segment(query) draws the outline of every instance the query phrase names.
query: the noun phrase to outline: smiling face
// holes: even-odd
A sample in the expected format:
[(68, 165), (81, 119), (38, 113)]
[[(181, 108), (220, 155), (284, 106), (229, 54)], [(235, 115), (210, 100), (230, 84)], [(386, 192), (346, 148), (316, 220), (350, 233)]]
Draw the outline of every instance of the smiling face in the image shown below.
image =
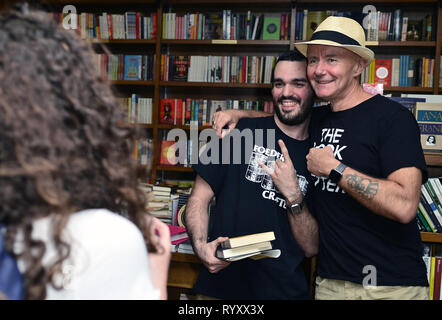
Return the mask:
[(305, 121), (310, 114), (313, 102), (313, 91), (307, 79), (306, 70), (306, 63), (303, 61), (279, 61), (275, 67), (274, 72), (274, 78), (272, 92), (275, 108), (275, 112), (279, 120), (286, 125), (296, 125)]
[(307, 69), (307, 75), (316, 94), (319, 98), (333, 102), (345, 98), (354, 87), (358, 85), (358, 77), (365, 66), (365, 62), (354, 53), (346, 49), (332, 46), (320, 45), (308, 45), (307, 58), (308, 62)]

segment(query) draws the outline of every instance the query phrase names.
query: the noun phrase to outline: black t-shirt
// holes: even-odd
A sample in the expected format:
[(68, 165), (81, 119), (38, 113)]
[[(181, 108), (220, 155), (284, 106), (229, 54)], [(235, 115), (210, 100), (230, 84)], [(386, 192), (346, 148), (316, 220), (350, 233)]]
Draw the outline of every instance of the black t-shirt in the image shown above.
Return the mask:
[[(305, 157), (309, 149), (309, 140), (298, 141), (287, 136), (276, 126), (273, 116), (264, 118), (242, 119), (237, 126), (238, 132), (248, 137), (253, 136), (252, 140), (242, 139), (240, 147), (226, 137), (219, 141), (220, 146), (230, 140), (230, 157), (226, 157), (227, 147), (223, 147), (221, 153), (225, 160), (233, 158), (242, 152), (240, 164), (198, 164), (192, 168), (211, 186), (216, 198), (216, 211), (212, 218), (213, 226), (209, 236), (209, 242), (220, 236), (232, 237), (262, 232), (274, 231), (276, 240), (272, 241), (273, 248), (282, 250), (278, 259), (267, 258), (259, 260), (246, 259), (233, 262), (226, 268), (215, 274), (210, 274), (204, 266), (194, 287), (195, 292), (209, 296), (225, 299), (309, 299), (308, 288), (301, 264), (304, 254), (295, 240), (290, 229), (284, 198), (275, 188), (270, 178), (257, 164), (257, 158), (266, 163), (282, 156), (277, 140), (281, 139), (285, 142), (298, 175), (303, 192), (307, 192), (307, 177), (311, 176), (307, 173)], [(275, 135), (266, 136), (273, 131)]]
[[(327, 178), (313, 177), (312, 196), (314, 200), (309, 208), (317, 219), (319, 226), (320, 243), (318, 265), (318, 274), (326, 278), (346, 280), (362, 284), (365, 276), (372, 276), (375, 269), (377, 285), (399, 285), (422, 286), (428, 285), (422, 255), (422, 247), (416, 221), (404, 224), (388, 219), (372, 212), (355, 200)], [(339, 112), (332, 112), (330, 106), (315, 108), (311, 125), (311, 141), (315, 147), (332, 145), (337, 159), (352, 168), (373, 177), (385, 178), (391, 173), (403, 167), (416, 167), (422, 170), (424, 183), (427, 179), (427, 170), (420, 142), (420, 134), (416, 121), (410, 112), (399, 104), (379, 95), (377, 95), (355, 107)]]

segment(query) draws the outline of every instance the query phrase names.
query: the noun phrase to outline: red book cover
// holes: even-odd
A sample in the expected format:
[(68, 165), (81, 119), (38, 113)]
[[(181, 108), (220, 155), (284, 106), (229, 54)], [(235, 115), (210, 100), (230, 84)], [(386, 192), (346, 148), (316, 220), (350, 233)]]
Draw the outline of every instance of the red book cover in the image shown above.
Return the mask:
[(175, 99), (175, 103), (174, 118), (174, 124), (177, 125), (182, 125), (183, 123), (183, 100), (181, 99)]
[(187, 56), (175, 56), (172, 62), (172, 68), (173, 66), (172, 73), (172, 79), (170, 80), (177, 81), (187, 81), (188, 75), (188, 69), (190, 64), (189, 57)]
[(152, 16), (152, 33), (151, 37), (152, 39), (156, 39), (157, 27), (157, 14), (155, 11)]
[(385, 85), (386, 86), (391, 86), (392, 63), (392, 59), (376, 59), (375, 62), (375, 70), (374, 79), (375, 83), (380, 83)]
[(141, 15), (140, 17), (140, 12), (136, 12), (136, 39), (140, 39), (140, 28), (141, 26), (140, 21)]
[(159, 122), (163, 124), (174, 124), (175, 103), (175, 99), (161, 99), (160, 102), (160, 117)]
[(113, 29), (112, 18), (112, 14), (108, 14), (107, 17), (108, 23), (108, 27), (109, 39), (113, 40)]
[(170, 231), (171, 239), (171, 243), (174, 244), (178, 244), (186, 241), (189, 240), (189, 237), (187, 233), (187, 229), (185, 227), (173, 225), (168, 225)]
[(163, 165), (176, 165), (177, 163), (176, 150), (176, 141), (161, 140), (160, 164)]

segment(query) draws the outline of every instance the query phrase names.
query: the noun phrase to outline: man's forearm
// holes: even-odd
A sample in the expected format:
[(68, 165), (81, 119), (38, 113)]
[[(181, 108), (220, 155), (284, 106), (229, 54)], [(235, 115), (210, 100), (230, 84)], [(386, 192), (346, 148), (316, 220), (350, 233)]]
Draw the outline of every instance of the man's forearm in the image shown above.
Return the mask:
[(234, 112), (238, 112), (239, 118), (251, 118), (262, 117), (266, 117), (271, 115), (271, 113), (263, 112), (264, 111), (246, 110), (233, 110)]
[(195, 197), (190, 197), (188, 201), (186, 206), (185, 219), (184, 218), (185, 223), (190, 239), (195, 250), (198, 250), (199, 247), (207, 242), (208, 234), (208, 224), (209, 220), (208, 211), (208, 204), (201, 200)]
[(346, 192), (362, 204), (372, 211), (387, 218), (403, 223), (407, 223), (412, 220), (415, 216), (419, 199), (421, 180), (420, 174), (416, 168), (404, 168), (396, 171), (387, 179), (382, 179), (376, 178), (366, 175), (351, 168), (347, 167), (339, 184)]
[(319, 243), (319, 237), (317, 221), (311, 214), (305, 205), (303, 209), (299, 214), (293, 214), (288, 212), (289, 221), (293, 236), (303, 251), (306, 257), (310, 257), (315, 255), (318, 253)]

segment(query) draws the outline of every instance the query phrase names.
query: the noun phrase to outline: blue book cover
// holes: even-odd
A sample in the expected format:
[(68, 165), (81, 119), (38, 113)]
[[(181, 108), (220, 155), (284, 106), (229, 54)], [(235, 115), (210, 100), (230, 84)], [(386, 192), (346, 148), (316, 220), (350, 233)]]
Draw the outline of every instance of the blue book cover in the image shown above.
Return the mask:
[(126, 80), (141, 80), (141, 64), (142, 60), (140, 55), (125, 55), (124, 60), (124, 75), (123, 79)]
[(426, 99), (424, 98), (403, 97), (387, 97), (390, 99), (399, 103), (405, 107), (411, 112), (414, 114), (414, 110), (417, 102), (426, 102)]

